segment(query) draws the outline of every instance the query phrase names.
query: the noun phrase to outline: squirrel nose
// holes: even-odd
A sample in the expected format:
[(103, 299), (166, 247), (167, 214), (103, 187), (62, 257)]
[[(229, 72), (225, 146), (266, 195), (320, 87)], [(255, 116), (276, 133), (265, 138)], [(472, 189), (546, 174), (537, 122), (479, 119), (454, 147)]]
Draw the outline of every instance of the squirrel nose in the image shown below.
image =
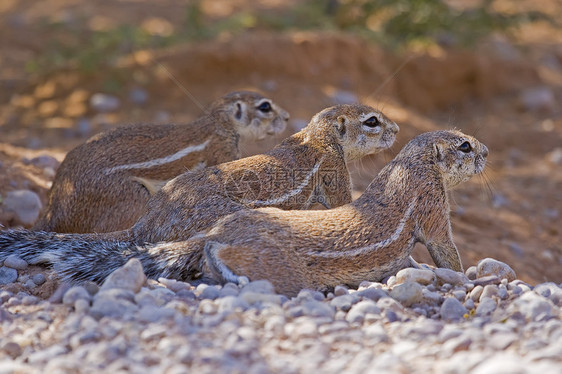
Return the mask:
[(488, 148), (484, 145), (482, 145), (483, 147), (482, 153), (483, 157), (487, 157), (489, 153)]
[(397, 134), (400, 130), (400, 129), (398, 125), (394, 123), (393, 126), (391, 126), (390, 130), (395, 134)]

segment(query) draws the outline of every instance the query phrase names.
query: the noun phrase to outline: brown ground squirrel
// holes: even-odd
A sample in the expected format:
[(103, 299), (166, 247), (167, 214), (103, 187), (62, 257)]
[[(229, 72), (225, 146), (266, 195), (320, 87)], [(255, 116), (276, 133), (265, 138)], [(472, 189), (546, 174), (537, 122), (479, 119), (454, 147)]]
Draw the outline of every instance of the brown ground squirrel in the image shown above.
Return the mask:
[(154, 188), (186, 171), (230, 161), (240, 158), (239, 139), (259, 139), (284, 131), (289, 117), (288, 113), (269, 99), (257, 93), (241, 91), (228, 94), (212, 103), (205, 114), (189, 124), (144, 124), (122, 127), (96, 135), (68, 153), (58, 169), (42, 216), (34, 226), (33, 230), (82, 233), (115, 231), (130, 228), (142, 214)]
[(450, 211), (447, 193), (449, 189), (483, 171), (488, 153), (487, 147), (474, 138), (457, 131), (437, 131), (423, 134), (410, 141), (396, 157), (378, 175), (359, 199), (350, 204), (328, 211), (284, 211), (272, 208), (244, 210), (223, 218), (203, 238), (195, 238), (182, 243), (170, 243), (152, 246), (146, 253), (162, 262), (175, 262), (173, 266), (163, 267), (161, 275), (182, 278), (199, 272), (203, 277), (221, 282), (237, 282), (240, 275), (252, 279), (269, 279), (278, 292), (293, 296), (302, 288), (327, 290), (341, 283), (356, 287), (363, 280), (378, 281), (410, 264), (410, 255), (416, 242), (425, 244), (437, 266), (462, 271), (462, 264), (452, 237), (449, 217)]
[(304, 129), (288, 138), (269, 152), (192, 172), (184, 173), (168, 183), (152, 197), (148, 204), (147, 213), (129, 230), (103, 234), (61, 234), (21, 230), (17, 231), (0, 232), (0, 259), (14, 252), (32, 263), (51, 263), (62, 275), (76, 280), (87, 279), (101, 281), (113, 270), (122, 265), (127, 255), (148, 243), (185, 240), (197, 233), (206, 231), (222, 217), (247, 207), (273, 206), (288, 209), (301, 209), (309, 207), (312, 202), (320, 202), (329, 207), (340, 206), (351, 202), (351, 186), (346, 161), (386, 149), (392, 145), (399, 130), (397, 125), (371, 106), (357, 105), (340, 105), (326, 109), (315, 115)]

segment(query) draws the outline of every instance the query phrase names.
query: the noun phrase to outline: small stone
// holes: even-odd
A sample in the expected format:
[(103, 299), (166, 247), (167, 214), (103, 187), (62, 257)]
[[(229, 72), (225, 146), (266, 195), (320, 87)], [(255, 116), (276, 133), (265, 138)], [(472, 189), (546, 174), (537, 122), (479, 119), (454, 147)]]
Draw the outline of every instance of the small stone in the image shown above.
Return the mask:
[(422, 298), (423, 300), (426, 304), (437, 305), (441, 304), (443, 300), (443, 296), (439, 293), (430, 291), (425, 288), (423, 289), (422, 290)]
[(335, 298), (330, 301), (330, 305), (335, 307), (339, 310), (346, 312), (350, 310), (353, 304), (357, 303), (360, 299), (356, 296), (352, 294), (347, 294), (343, 295), (334, 297)]
[(28, 295), (22, 298), (22, 305), (26, 305), (27, 306), (31, 305), (35, 305), (39, 302), (39, 298), (38, 298), (34, 296)]
[(507, 299), (508, 295), (507, 289), (505, 285), (501, 284), (498, 288), (498, 296), (503, 300)]
[(28, 267), (28, 263), (27, 262), (16, 255), (9, 255), (4, 261), (4, 266), (7, 267), (19, 270), (23, 270), (27, 268)]
[(516, 285), (512, 287), (511, 286), (510, 291), (515, 295), (519, 295), (523, 292), (522, 288)]
[(43, 274), (39, 273), (34, 275), (33, 274), (32, 278), (31, 278), (34, 283), (39, 286), (45, 283), (46, 282), (46, 278)]
[(327, 304), (317, 301), (311, 301), (313, 300), (304, 302), (301, 306), (304, 314), (313, 317), (325, 317), (333, 319), (335, 315), (335, 310)]
[(4, 290), (0, 290), (0, 304), (2, 304), (6, 302), (8, 300), (13, 296), (12, 292), (11, 292)]
[(488, 276), (486, 276), (473, 280), (472, 283), (476, 286), (481, 285), (479, 286), (484, 286), (492, 284), (501, 284), (501, 280), (498, 276), (492, 275)]
[(473, 300), (469, 298), (469, 299), (465, 301), (464, 306), (469, 310), (474, 309), (475, 305), (474, 300)]
[(175, 315), (175, 311), (170, 308), (163, 308), (152, 305), (144, 305), (137, 313), (138, 318), (140, 321), (154, 323), (166, 319), (171, 318)]
[(296, 299), (301, 300), (311, 300), (322, 301), (326, 298), (325, 297), (323, 293), (318, 291), (307, 289), (302, 289), (298, 294)]
[(475, 280), (477, 277), (477, 270), (476, 266), (470, 266), (465, 272), (465, 274), (469, 280)]
[(257, 304), (269, 304), (282, 305), (286, 298), (285, 296), (277, 294), (272, 294), (253, 292), (246, 291), (239, 296), (250, 305)]
[(490, 298), (498, 295), (498, 287), (495, 285), (486, 285), (484, 288), (482, 293), (480, 297), (480, 301), (481, 301), (485, 298)]
[(42, 350), (35, 351), (35, 352), (29, 355), (28, 360), (29, 363), (34, 366), (38, 366), (46, 363), (55, 357), (63, 354), (67, 352), (67, 348), (61, 345), (56, 344)]
[(95, 296), (99, 291), (100, 290), (100, 286), (96, 283), (92, 281), (87, 281), (82, 284), (82, 285), (88, 292), (91, 296)]
[(240, 292), (240, 289), (235, 284), (231, 283), (226, 283), (220, 290), (219, 294), (219, 298), (223, 298), (229, 296), (238, 296)]
[(367, 327), (363, 330), (366, 336), (369, 338), (378, 340), (380, 342), (384, 342), (388, 341), (388, 336), (386, 332), (383, 327), (379, 324), (372, 324)]
[(135, 293), (138, 292), (146, 281), (146, 279), (141, 262), (135, 258), (131, 258), (125, 265), (111, 273), (101, 286), (100, 290), (105, 290), (115, 288), (129, 290)]
[(95, 111), (102, 112), (108, 112), (113, 111), (119, 108), (120, 104), (120, 99), (114, 96), (101, 93), (95, 93), (90, 99), (90, 105)]
[(399, 271), (396, 275), (396, 283), (400, 284), (408, 282), (414, 282), (425, 285), (432, 283), (435, 279), (435, 275), (433, 271), (429, 270), (418, 269), (410, 268), (406, 268)]
[(221, 314), (223, 312), (234, 311), (238, 309), (243, 311), (248, 309), (250, 307), (249, 303), (244, 300), (243, 298), (234, 296), (226, 296), (218, 299), (218, 310)]
[(30, 160), (30, 163), (38, 167), (43, 169), (48, 168), (55, 170), (59, 167), (60, 163), (57, 159), (49, 155), (42, 155), (35, 157)]
[(380, 308), (376, 304), (376, 303), (370, 300), (365, 300), (359, 302), (352, 307), (346, 316), (346, 320), (350, 323), (362, 323), (365, 318), (366, 314), (380, 314)]
[(80, 286), (74, 286), (69, 289), (65, 292), (62, 300), (63, 304), (71, 306), (75, 304), (75, 303), (78, 299), (82, 299), (87, 301), (91, 301), (91, 296), (87, 291), (86, 289)]
[(384, 290), (371, 287), (358, 291), (356, 293), (355, 291), (354, 295), (360, 297), (372, 300), (376, 302), (377, 301), (381, 298), (383, 297), (387, 297), (388, 293)]
[(562, 307), (562, 288), (558, 287), (555, 283), (551, 282), (539, 284), (532, 290), (536, 293), (542, 296), (551, 300), (556, 306)]
[(174, 298), (175, 294), (174, 292), (166, 288), (159, 287), (152, 290), (147, 288), (143, 287), (138, 293), (134, 295), (134, 300), (137, 305), (142, 306), (146, 305), (163, 306)]
[(159, 277), (158, 282), (162, 284), (172, 291), (177, 293), (184, 290), (191, 290), (191, 287), (192, 288), (190, 284), (185, 282), (175, 280), (175, 279), (160, 278)]
[(4, 210), (15, 213), (16, 224), (20, 224), (27, 227), (31, 226), (37, 219), (42, 208), (42, 204), (40, 198), (35, 192), (28, 190), (16, 190), (12, 191), (9, 191), (1, 203)]
[(53, 294), (49, 297), (48, 301), (52, 303), (62, 303), (63, 297), (67, 290), (71, 288), (71, 284), (67, 282), (62, 282), (58, 287)]
[(89, 311), (90, 307), (90, 303), (88, 300), (84, 299), (77, 299), (74, 304), (74, 308), (76, 313), (86, 313)]
[(489, 297), (484, 297), (480, 302), (480, 303), (476, 309), (475, 315), (480, 317), (484, 316), (488, 316), (492, 314), (496, 309), (497, 305), (496, 301)]
[(30, 279), (29, 279), (24, 283), (24, 287), (31, 290), (32, 289), (33, 289), (38, 286)]
[(465, 300), (466, 296), (466, 292), (462, 290), (454, 290), (452, 293), (453, 296), (458, 300), (462, 302)]
[(115, 288), (110, 289), (102, 290), (93, 298), (95, 299), (120, 299), (132, 302), (133, 303), (135, 299), (135, 294), (131, 291), (123, 289)]
[(499, 351), (504, 350), (514, 343), (518, 338), (517, 334), (509, 332), (508, 333), (504, 332), (499, 332), (501, 333), (496, 333), (491, 335), (487, 343), (495, 350)]
[(401, 303), (390, 297), (384, 297), (377, 301), (377, 306), (382, 310), (390, 310), (396, 313), (401, 313), (405, 310)]
[(314, 338), (318, 335), (318, 331), (316, 323), (308, 319), (303, 319), (307, 317), (300, 317), (298, 323), (286, 323), (284, 331), (285, 335), (290, 336), (297, 340), (304, 338)]
[(396, 283), (396, 276), (393, 275), (387, 278), (389, 279), (386, 279), (386, 282), (385, 282), (388, 287), (393, 287)]
[(2, 351), (14, 359), (18, 357), (22, 354), (22, 350), (21, 346), (17, 343), (12, 341), (9, 341), (2, 346), (1, 351)]
[(94, 300), (92, 307), (90, 309), (90, 315), (97, 319), (104, 317), (121, 318), (124, 316), (130, 315), (138, 311), (138, 307), (130, 301), (123, 299), (119, 298), (105, 297), (101, 297), (97, 296)]
[(512, 315), (518, 312), (522, 313), (529, 321), (542, 321), (548, 319), (553, 316), (553, 312), (554, 308), (552, 302), (545, 298), (533, 292), (526, 292), (514, 301), (508, 308), (508, 313)]
[(207, 299), (214, 300), (218, 298), (220, 294), (220, 292), (218, 288), (213, 286), (208, 286), (201, 292), (200, 297), (202, 299)]
[(499, 352), (481, 361), (471, 372), (471, 374), (524, 374), (534, 372), (526, 368), (527, 366), (518, 356), (512, 353), (505, 353)]
[(147, 91), (141, 88), (133, 88), (133, 89), (129, 91), (129, 100), (135, 104), (137, 105), (141, 105), (145, 104), (148, 100), (149, 95)]
[(472, 340), (468, 337), (464, 336), (460, 336), (449, 340), (443, 345), (442, 351), (446, 353), (449, 356), (456, 352), (468, 350), (471, 344), (472, 344)]
[(398, 322), (401, 320), (399, 315), (395, 312), (391, 310), (386, 310), (384, 314), (388, 321), (388, 322), (392, 323), (394, 322)]
[(0, 268), (0, 284), (8, 284), (16, 282), (18, 278), (18, 273), (16, 269), (10, 268), (3, 266), (1, 267)]
[(349, 294), (349, 289), (346, 287), (341, 285), (337, 285), (334, 289), (334, 294), (337, 298), (337, 296), (341, 296)]
[(396, 285), (390, 293), (390, 296), (401, 303), (405, 306), (411, 306), (412, 304), (420, 302), (422, 299), (423, 294), (421, 285), (415, 282), (407, 282), (405, 283)]
[(441, 318), (446, 321), (458, 321), (463, 319), (465, 314), (469, 311), (456, 299), (452, 297), (450, 297), (445, 299), (445, 300), (441, 306), (440, 310)]
[(463, 334), (463, 330), (459, 328), (454, 325), (446, 325), (440, 332), (438, 336), (438, 341), (443, 343), (449, 340), (457, 337)]
[(270, 282), (266, 280), (256, 280), (258, 281), (254, 281), (247, 283), (249, 284), (244, 285), (240, 292), (242, 294), (248, 292), (264, 294), (273, 294), (275, 293), (275, 289), (271, 282)]
[(439, 284), (443, 284), (447, 283), (453, 285), (462, 285), (469, 282), (469, 278), (462, 273), (454, 271), (450, 269), (442, 268), (436, 268), (434, 272)]
[(513, 281), (516, 277), (516, 275), (512, 268), (508, 265), (504, 263), (491, 258), (487, 258), (480, 261), (477, 266), (477, 277), (480, 278), (493, 275), (499, 277), (500, 279), (505, 278), (509, 281)]

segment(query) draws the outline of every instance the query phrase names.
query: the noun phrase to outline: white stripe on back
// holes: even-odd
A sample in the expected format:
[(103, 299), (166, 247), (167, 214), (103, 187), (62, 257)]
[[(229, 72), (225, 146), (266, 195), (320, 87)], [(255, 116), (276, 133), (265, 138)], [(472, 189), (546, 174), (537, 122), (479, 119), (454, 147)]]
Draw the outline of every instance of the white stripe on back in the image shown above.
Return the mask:
[(309, 184), (310, 180), (318, 171), (325, 157), (324, 155), (320, 160), (307, 175), (303, 181), (298, 187), (279, 197), (267, 200), (258, 200), (244, 199), (240, 201), (245, 204), (264, 205), (274, 205), (279, 204), (285, 202), (290, 198), (298, 194)]
[(136, 163), (123, 165), (119, 165), (105, 170), (104, 173), (107, 174), (120, 170), (138, 169), (142, 169), (149, 168), (159, 166), (176, 161), (186, 156), (191, 153), (204, 150), (207, 146), (211, 140), (206, 140), (204, 143), (197, 145), (187, 147), (171, 155), (164, 157), (156, 159), (143, 162)]
[(407, 209), (404, 215), (400, 221), (394, 233), (388, 238), (379, 242), (363, 247), (351, 250), (331, 251), (313, 251), (307, 252), (307, 255), (315, 257), (332, 258), (336, 258), (340, 257), (362, 255), (368, 252), (387, 247), (398, 239), (404, 229), (406, 222), (410, 217), (416, 204), (417, 196), (414, 196)]

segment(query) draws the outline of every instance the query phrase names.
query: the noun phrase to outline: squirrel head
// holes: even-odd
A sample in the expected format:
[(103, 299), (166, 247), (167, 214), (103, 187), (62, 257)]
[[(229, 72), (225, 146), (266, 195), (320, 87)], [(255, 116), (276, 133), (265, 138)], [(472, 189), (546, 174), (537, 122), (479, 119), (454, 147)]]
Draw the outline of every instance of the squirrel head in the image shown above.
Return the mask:
[(388, 118), (381, 112), (369, 106), (360, 104), (347, 104), (345, 105), (339, 105), (328, 108), (320, 112), (314, 116), (311, 122), (317, 126), (327, 126), (331, 128), (331, 132), (334, 137), (336, 142), (340, 145), (345, 155), (346, 160), (358, 159), (367, 155), (377, 153), (392, 146), (399, 131), (398, 125)]
[(219, 111), (226, 116), (228, 124), (232, 124), (234, 131), (242, 138), (248, 140), (261, 140), (265, 138), (269, 135), (275, 135), (284, 131), (289, 118), (289, 113), (276, 104), (270, 99), (263, 96), (261, 94), (249, 91), (238, 91), (226, 95), (213, 104), (211, 108), (211, 112)]
[(473, 137), (456, 130), (440, 130), (421, 134), (410, 141), (403, 149), (397, 157), (402, 163), (409, 164), (431, 165), (436, 168), (437, 173), (441, 175), (446, 188), (452, 188), (463, 182), (467, 181), (473, 176), (482, 172), (484, 168), (488, 154), (488, 148), (482, 143)]

